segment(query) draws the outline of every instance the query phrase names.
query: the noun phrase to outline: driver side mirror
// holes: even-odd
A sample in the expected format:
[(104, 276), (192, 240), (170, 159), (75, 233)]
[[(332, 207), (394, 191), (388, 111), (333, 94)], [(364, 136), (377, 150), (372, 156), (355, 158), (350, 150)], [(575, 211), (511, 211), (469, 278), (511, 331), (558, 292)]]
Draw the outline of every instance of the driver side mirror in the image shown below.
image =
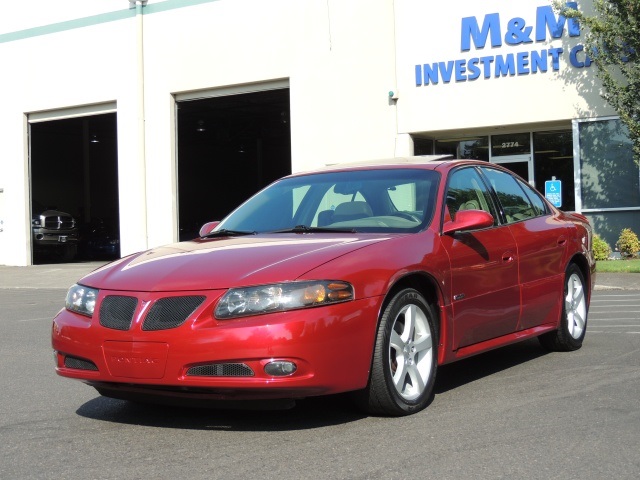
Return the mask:
[(212, 221), (214, 222), (208, 222), (206, 223), (200, 228), (199, 232), (199, 236), (202, 237), (206, 236), (214, 230), (220, 222), (221, 221)]
[(448, 234), (456, 232), (461, 232), (488, 228), (494, 225), (494, 217), (486, 211), (478, 210), (460, 210), (455, 215), (455, 220), (446, 222), (443, 227), (443, 234)]

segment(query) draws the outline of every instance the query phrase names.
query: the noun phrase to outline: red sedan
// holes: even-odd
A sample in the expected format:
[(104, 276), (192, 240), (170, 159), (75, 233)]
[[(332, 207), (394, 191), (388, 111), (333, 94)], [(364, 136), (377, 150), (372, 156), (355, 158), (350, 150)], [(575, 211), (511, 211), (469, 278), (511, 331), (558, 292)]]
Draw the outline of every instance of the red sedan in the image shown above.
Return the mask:
[(292, 399), (351, 391), (359, 405), (372, 414), (404, 415), (420, 411), (430, 401), (438, 366), (536, 336), (545, 349), (570, 351), (581, 347), (586, 332), (588, 307), (595, 279), (591, 226), (583, 215), (558, 211), (529, 185), (504, 168), (484, 162), (433, 160), (416, 157), (338, 167), (285, 177), (256, 194), (220, 222), (205, 224), (198, 239), (152, 249), (118, 260), (87, 275), (69, 290), (65, 308), (53, 319), (52, 338), (57, 374), (84, 381), (108, 397), (160, 401), (172, 400), (229, 401), (264, 399)]

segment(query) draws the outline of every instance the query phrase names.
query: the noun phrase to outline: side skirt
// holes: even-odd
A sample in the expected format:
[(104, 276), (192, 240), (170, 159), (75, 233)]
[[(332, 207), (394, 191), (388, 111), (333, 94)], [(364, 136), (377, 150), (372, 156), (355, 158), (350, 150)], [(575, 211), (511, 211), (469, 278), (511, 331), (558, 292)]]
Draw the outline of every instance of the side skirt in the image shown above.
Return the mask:
[(441, 364), (451, 363), (451, 362), (489, 351), (497, 348), (522, 341), (527, 339), (536, 337), (544, 333), (556, 330), (558, 324), (546, 324), (519, 331), (464, 347), (452, 352), (448, 353)]

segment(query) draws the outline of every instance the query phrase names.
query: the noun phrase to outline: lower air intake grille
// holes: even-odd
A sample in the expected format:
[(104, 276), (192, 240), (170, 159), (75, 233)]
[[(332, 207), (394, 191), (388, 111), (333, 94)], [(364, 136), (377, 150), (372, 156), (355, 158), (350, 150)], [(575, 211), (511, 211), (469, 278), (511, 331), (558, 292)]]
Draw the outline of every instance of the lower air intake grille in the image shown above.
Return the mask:
[(74, 357), (66, 356), (64, 360), (64, 366), (67, 368), (81, 370), (85, 370), (98, 371), (97, 366), (91, 361), (78, 358)]
[(184, 296), (180, 297), (168, 297), (160, 299), (154, 303), (144, 321), (142, 326), (142, 330), (149, 331), (161, 330), (175, 328), (183, 324), (186, 320), (205, 300), (206, 296)]
[(111, 295), (105, 297), (100, 308), (100, 324), (107, 328), (119, 330), (129, 330), (132, 322), (133, 315), (137, 306), (137, 301), (136, 297)]
[(190, 368), (187, 372), (187, 376), (226, 377), (247, 377), (254, 376), (254, 373), (250, 367), (242, 363), (228, 363), (222, 364), (214, 364), (195, 366)]

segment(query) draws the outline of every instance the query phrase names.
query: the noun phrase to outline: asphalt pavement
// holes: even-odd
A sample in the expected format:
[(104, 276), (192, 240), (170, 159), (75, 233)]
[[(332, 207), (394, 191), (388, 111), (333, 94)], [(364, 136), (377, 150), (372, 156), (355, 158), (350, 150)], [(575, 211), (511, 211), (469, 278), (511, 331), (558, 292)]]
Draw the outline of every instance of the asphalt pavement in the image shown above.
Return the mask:
[[(346, 395), (301, 399), (294, 409), (279, 411), (174, 408), (128, 402), (99, 396), (92, 387), (54, 374), (51, 343), (51, 320), (62, 305), (67, 287), (102, 262), (16, 267), (0, 266), (0, 375), (0, 479), (37, 480), (151, 478), (159, 480), (180, 478), (216, 480), (316, 480), (348, 480), (416, 478), (454, 480), (469, 478), (551, 480), (637, 479), (640, 471), (640, 330), (640, 274), (600, 275), (591, 304), (588, 331), (584, 347), (575, 352), (547, 352), (533, 339), (439, 367), (432, 401), (428, 409), (406, 418), (369, 417), (354, 409)], [(335, 352), (348, 358), (350, 352)]]
[[(102, 266), (105, 262), (94, 261), (80, 263), (35, 265), (22, 267), (10, 266), (0, 266), (0, 288), (35, 288), (60, 288), (65, 290), (83, 276)], [(609, 273), (599, 273), (596, 278), (596, 290), (640, 290), (640, 274), (626, 273), (615, 274)]]

